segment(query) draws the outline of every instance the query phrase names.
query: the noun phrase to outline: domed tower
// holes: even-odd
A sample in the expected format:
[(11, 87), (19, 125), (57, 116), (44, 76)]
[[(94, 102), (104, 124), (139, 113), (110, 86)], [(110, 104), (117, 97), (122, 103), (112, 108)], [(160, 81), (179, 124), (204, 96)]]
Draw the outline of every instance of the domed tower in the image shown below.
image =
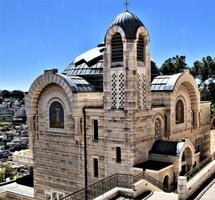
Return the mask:
[(135, 15), (129, 11), (125, 11), (117, 16), (112, 22), (106, 34), (105, 39), (105, 43), (107, 48), (104, 54), (104, 106), (106, 110), (125, 110), (129, 111), (133, 110), (148, 109), (151, 107), (151, 97), (150, 88), (151, 78), (149, 46), (149, 34), (145, 27), (139, 18)]
[[(107, 155), (116, 155), (116, 160), (119, 153), (122, 160), (121, 165), (125, 171), (129, 172), (134, 165), (148, 159), (148, 151), (150, 147), (152, 129), (151, 116), (151, 67), (149, 49), (149, 34), (145, 27), (139, 18), (129, 11), (125, 11), (117, 16), (112, 22), (106, 33), (105, 40), (106, 48), (104, 53), (103, 74), (104, 109), (104, 132), (106, 137)], [(107, 167), (111, 165), (113, 170), (108, 175), (119, 172), (119, 163), (115, 164), (111, 157), (106, 158)]]

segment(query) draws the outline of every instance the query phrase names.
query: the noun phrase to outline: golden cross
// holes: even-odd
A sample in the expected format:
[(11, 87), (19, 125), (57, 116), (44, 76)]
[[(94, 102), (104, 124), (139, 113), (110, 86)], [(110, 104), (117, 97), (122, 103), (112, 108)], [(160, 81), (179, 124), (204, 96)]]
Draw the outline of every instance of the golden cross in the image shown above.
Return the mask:
[(128, 7), (129, 3), (128, 0), (125, 0), (125, 5), (124, 3), (126, 11), (128, 11)]

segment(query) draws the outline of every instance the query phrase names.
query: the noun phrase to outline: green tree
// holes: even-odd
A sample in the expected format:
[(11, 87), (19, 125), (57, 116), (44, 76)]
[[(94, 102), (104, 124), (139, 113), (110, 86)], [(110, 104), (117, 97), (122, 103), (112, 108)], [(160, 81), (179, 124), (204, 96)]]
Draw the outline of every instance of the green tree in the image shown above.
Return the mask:
[(212, 56), (206, 56), (208, 57), (203, 57), (201, 61), (196, 61), (193, 63), (193, 67), (191, 67), (191, 73), (192, 73), (194, 77), (198, 78), (200, 81), (200, 85), (205, 84), (205, 81), (210, 79), (215, 78), (215, 58), (210, 57)]
[(4, 98), (10, 98), (11, 95), (9, 91), (8, 90), (4, 90), (0, 92), (0, 96)]
[(211, 111), (214, 112), (215, 112), (215, 70), (215, 58), (210, 57), (212, 56), (206, 56), (208, 57), (203, 57), (202, 60), (198, 61), (200, 60), (194, 62), (193, 65), (190, 70), (194, 77), (198, 78), (200, 82), (199, 87), (200, 89), (201, 99), (207, 101), (211, 101), (212, 103)]
[(179, 73), (181, 69), (187, 69), (188, 67), (186, 61), (186, 56), (181, 56), (177, 55), (174, 57), (170, 58), (166, 60), (165, 61), (161, 66), (160, 71), (163, 75), (170, 75), (174, 74)]
[(15, 90), (11, 92), (11, 96), (14, 98), (19, 99), (23, 99), (24, 97), (24, 92), (23, 92), (19, 90)]
[(4, 182), (6, 179), (7, 178), (11, 178), (15, 176), (16, 171), (8, 164), (2, 164), (0, 167), (0, 182)]

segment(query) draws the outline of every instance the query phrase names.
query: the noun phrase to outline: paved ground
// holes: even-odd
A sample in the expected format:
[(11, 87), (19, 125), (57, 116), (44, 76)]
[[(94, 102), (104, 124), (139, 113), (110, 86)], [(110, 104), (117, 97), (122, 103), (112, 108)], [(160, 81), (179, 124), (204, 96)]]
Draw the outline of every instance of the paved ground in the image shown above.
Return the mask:
[(178, 195), (174, 193), (170, 193), (160, 192), (154, 191), (153, 195), (149, 198), (146, 200), (178, 200)]
[(200, 200), (214, 200), (215, 198), (215, 179), (198, 195), (198, 196)]
[[(154, 192), (153, 192), (152, 196), (146, 199), (149, 200), (178, 200), (178, 195), (173, 193), (158, 192), (156, 191)], [(131, 200), (130, 198), (120, 197), (119, 197), (115, 200)]]

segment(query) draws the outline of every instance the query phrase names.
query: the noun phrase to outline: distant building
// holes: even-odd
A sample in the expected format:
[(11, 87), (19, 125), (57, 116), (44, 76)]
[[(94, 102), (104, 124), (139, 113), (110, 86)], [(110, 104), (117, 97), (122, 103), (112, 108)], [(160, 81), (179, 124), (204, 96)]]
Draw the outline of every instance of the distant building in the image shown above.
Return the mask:
[(24, 107), (17, 109), (14, 114), (13, 119), (13, 124), (16, 125), (25, 124), (26, 122), (26, 112)]
[[(193, 77), (187, 70), (171, 76), (157, 76), (151, 83), (151, 60), (149, 48), (150, 37), (146, 28), (140, 19), (128, 10), (117, 16), (108, 28), (105, 37), (105, 43), (77, 57), (62, 74), (55, 70), (47, 70), (33, 82), (26, 98), (26, 104), (29, 129), (31, 138), (30, 145), (33, 153), (34, 179), (34, 185), (35, 199), (57, 199), (80, 188), (116, 173), (134, 174), (138, 170), (144, 170), (153, 177), (166, 186), (177, 184), (177, 177), (184, 174), (195, 166), (202, 159), (210, 155), (210, 102), (200, 102), (200, 96), (198, 88)], [(162, 173), (158, 172), (162, 169)]]
[(7, 115), (13, 115), (13, 113), (14, 113), (12, 109), (6, 107), (2, 107), (2, 109), (0, 106), (0, 116)]

